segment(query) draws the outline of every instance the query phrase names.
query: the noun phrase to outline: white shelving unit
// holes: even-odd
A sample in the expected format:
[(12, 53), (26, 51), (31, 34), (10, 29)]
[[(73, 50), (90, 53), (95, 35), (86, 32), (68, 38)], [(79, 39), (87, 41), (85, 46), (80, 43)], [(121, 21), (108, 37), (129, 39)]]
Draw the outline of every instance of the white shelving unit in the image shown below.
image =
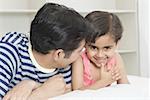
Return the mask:
[(33, 18), (38, 9), (46, 2), (53, 2), (65, 5), (74, 9), (79, 12), (84, 16), (88, 13), (95, 10), (99, 10), (111, 12), (117, 14), (121, 20), (123, 25), (124, 29), (123, 37), (119, 45), (119, 49), (118, 51), (121, 55), (122, 56), (125, 63), (126, 69), (128, 74), (136, 75), (140, 75), (139, 68), (140, 70), (139, 61), (139, 54), (138, 35), (137, 8), (137, 0), (12, 0), (14, 1), (6, 0), (0, 0), (0, 34), (1, 36), (3, 32), (4, 33), (11, 31), (23, 32), (25, 33), (29, 32), (30, 25), (31, 21)]
[(13, 10), (0, 10), (0, 13), (3, 14), (10, 14), (8, 13), (16, 14), (14, 13), (22, 14), (20, 13), (25, 14), (32, 14), (37, 12), (38, 11), (34, 9), (34, 10), (23, 9), (19, 10), (21, 9), (15, 9)]
[(24, 33), (28, 33), (30, 29), (30, 24), (34, 16), (37, 11), (45, 2), (45, 0), (16, 0), (11, 1), (9, 0), (0, 0), (0, 36), (4, 34), (5, 33), (12, 31), (22, 32)]
[(140, 63), (139, 54), (139, 44), (138, 35), (139, 37), (138, 28), (138, 24), (137, 13), (138, 15), (137, 8), (137, 0), (116, 0), (116, 9), (125, 10), (133, 11), (134, 12), (126, 13), (127, 12), (123, 13), (115, 13), (118, 15), (122, 22), (124, 29), (123, 37), (120, 44), (119, 50), (123, 50), (124, 51), (125, 49), (126, 53), (120, 53), (123, 58), (128, 74), (140, 75), (140, 66), (139, 61)]

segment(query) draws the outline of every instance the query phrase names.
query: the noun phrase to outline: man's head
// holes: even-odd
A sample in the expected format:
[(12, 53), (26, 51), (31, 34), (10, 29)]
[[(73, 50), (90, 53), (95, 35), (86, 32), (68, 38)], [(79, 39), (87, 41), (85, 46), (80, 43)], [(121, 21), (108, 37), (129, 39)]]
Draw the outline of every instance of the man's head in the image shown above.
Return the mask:
[(42, 54), (47, 54), (51, 52), (49, 51), (56, 50), (61, 51), (57, 53), (63, 52), (64, 53), (66, 58), (68, 58), (71, 56), (72, 52), (76, 50), (80, 47), (82, 50), (81, 46), (88, 38), (89, 34), (93, 31), (92, 30), (88, 22), (78, 13), (74, 10), (66, 7), (65, 6), (52, 3), (47, 3), (38, 11), (34, 19), (31, 24), (30, 34), (30, 38), (32, 47), (32, 49)]

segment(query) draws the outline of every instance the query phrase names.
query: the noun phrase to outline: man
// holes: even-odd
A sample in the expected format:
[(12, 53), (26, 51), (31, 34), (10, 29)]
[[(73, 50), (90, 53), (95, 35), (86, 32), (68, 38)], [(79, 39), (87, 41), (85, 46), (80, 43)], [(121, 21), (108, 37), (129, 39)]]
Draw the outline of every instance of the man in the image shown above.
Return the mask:
[(68, 65), (75, 61), (79, 56), (85, 44), (85, 42), (89, 37), (92, 30), (90, 26), (82, 16), (77, 12), (62, 5), (51, 3), (46, 3), (37, 13), (31, 24), (30, 35), (30, 39), (25, 35), (21, 33), (13, 32), (7, 33), (0, 41), (0, 74), (1, 72), (0, 79), (0, 99), (7, 100), (27, 100), (25, 99), (32, 100), (43, 100), (59, 95), (63, 94), (71, 90), (71, 85), (70, 87), (71, 79), (71, 67)]

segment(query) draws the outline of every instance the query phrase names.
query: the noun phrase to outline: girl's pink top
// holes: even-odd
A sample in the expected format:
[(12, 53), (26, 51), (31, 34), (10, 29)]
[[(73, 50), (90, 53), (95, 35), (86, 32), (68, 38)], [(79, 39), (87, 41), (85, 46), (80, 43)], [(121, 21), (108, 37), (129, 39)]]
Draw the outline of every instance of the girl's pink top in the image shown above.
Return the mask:
[[(93, 84), (94, 82), (95, 84), (95, 81), (91, 75), (90, 68), (90, 61), (87, 56), (85, 50), (81, 55), (82, 57), (84, 69), (83, 67), (84, 71), (83, 72), (83, 78), (84, 84), (83, 82), (84, 86), (89, 86)], [(113, 57), (112, 58), (108, 60), (107, 65), (107, 66), (109, 70), (112, 66), (116, 65), (116, 59), (117, 58)]]

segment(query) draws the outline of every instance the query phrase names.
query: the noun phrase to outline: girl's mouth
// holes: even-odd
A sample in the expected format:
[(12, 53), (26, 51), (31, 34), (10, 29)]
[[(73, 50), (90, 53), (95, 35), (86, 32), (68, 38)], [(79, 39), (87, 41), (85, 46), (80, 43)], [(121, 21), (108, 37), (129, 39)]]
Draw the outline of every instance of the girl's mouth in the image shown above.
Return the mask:
[(107, 60), (107, 58), (94, 58), (96, 63), (99, 64), (103, 64), (101, 63), (106, 64)]

